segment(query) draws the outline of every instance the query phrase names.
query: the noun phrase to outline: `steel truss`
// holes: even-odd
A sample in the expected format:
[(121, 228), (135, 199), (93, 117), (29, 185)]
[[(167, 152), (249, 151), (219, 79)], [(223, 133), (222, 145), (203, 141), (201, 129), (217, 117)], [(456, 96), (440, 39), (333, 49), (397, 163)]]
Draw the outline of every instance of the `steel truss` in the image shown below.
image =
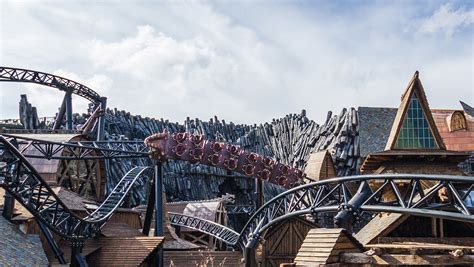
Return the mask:
[(239, 233), (229, 228), (217, 223), (204, 219), (192, 216), (176, 213), (168, 212), (169, 217), (169, 221), (171, 225), (186, 227), (202, 232), (206, 233), (226, 243), (226, 244), (235, 245), (239, 238)]
[(66, 239), (82, 239), (96, 236), (100, 231), (101, 227), (106, 223), (113, 213), (122, 203), (125, 197), (137, 179), (148, 175), (150, 167), (136, 167), (126, 173), (106, 199), (97, 209), (84, 218), (80, 218), (73, 213), (60, 199), (20, 152), (6, 139), (0, 135), (0, 186), (6, 190), (32, 214), (50, 229)]
[[(474, 188), (474, 177), (438, 175), (397, 174), (389, 175), (383, 174), (381, 175), (366, 175), (337, 178), (303, 185), (287, 191), (272, 199), (259, 209), (250, 219), (241, 233), (239, 243), (248, 247), (254, 247), (262, 233), (274, 224), (289, 218), (308, 214), (313, 215), (323, 212), (337, 212), (346, 211), (356, 215), (362, 212), (392, 212), (420, 216), (441, 218), (474, 223), (474, 216), (463, 202)], [(353, 195), (349, 189), (353, 183), (359, 183), (361, 188), (365, 187), (374, 182), (379, 182), (382, 186), (370, 190), (370, 194), (366, 195), (360, 206), (356, 208), (352, 203)], [(436, 199), (442, 190), (446, 190), (447, 199), (441, 202)], [(423, 188), (422, 182), (429, 181), (435, 185), (429, 188)], [(393, 193), (394, 199), (386, 199), (381, 196), (388, 192)], [(401, 189), (402, 181), (405, 186)]]
[(245, 214), (252, 215), (256, 210), (256, 206), (254, 205), (225, 205), (225, 207), (228, 215), (229, 214)]
[[(117, 158), (143, 158), (149, 156), (148, 149), (143, 142), (139, 141), (76, 141), (58, 142), (48, 141), (14, 135), (3, 134), (6, 138), (11, 139), (20, 145), (24, 145), (20, 148), (24, 157), (31, 158), (40, 158), (66, 160), (91, 160)], [(33, 153), (27, 148), (34, 147), (36, 151)]]
[(7, 82), (21, 82), (34, 83), (56, 88), (63, 91), (71, 91), (75, 94), (80, 96), (94, 103), (98, 104), (101, 102), (101, 98), (99, 94), (90, 88), (77, 82), (55, 75), (47, 73), (31, 70), (17, 68), (5, 67), (0, 67), (0, 81)]
[[(274, 224), (296, 216), (311, 215), (315, 217), (318, 213), (335, 212), (346, 212), (357, 217), (361, 212), (384, 212), (399, 213), (418, 216), (441, 218), (474, 223), (474, 217), (472, 207), (468, 207), (463, 203), (474, 189), (474, 177), (439, 175), (402, 174), (384, 175), (372, 175), (354, 176), (330, 179), (300, 186), (289, 190), (279, 195), (268, 202), (253, 214), (240, 234), (236, 242), (233, 235), (212, 235), (228, 244), (245, 248), (254, 248), (259, 241), (261, 234)], [(194, 221), (204, 220), (187, 216), (185, 220), (174, 220), (173, 225), (184, 226), (207, 233), (210, 228), (190, 223), (186, 220)], [(369, 194), (363, 194), (364, 197), (357, 206), (353, 200), (360, 197), (361, 187), (368, 189)], [(219, 233), (233, 230), (224, 226), (215, 227)], [(360, 184), (358, 192), (349, 190), (355, 184)], [(392, 193), (393, 199), (388, 199), (381, 196), (387, 193)], [(426, 188), (421, 185), (429, 181), (433, 186)], [(439, 198), (440, 194), (447, 197), (442, 202)], [(375, 187), (368, 185), (376, 183), (381, 186)]]

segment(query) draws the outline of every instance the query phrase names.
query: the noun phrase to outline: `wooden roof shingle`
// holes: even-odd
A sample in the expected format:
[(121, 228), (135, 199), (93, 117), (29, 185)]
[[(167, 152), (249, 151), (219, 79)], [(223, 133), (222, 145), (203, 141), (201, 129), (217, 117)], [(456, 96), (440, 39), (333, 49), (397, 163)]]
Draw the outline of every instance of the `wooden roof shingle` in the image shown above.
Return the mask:
[(100, 249), (94, 252), (89, 256), (88, 263), (92, 266), (139, 266), (144, 262), (157, 250), (164, 240), (164, 237), (153, 237), (138, 236), (134, 237), (105, 237), (95, 240), (95, 243), (101, 247)]

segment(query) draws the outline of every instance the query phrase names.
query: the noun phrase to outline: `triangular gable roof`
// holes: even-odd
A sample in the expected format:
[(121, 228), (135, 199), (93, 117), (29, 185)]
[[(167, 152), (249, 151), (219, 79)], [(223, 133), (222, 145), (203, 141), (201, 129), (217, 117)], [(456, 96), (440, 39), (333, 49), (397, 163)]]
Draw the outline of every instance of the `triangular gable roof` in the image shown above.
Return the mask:
[(415, 94), (420, 104), (425, 116), (434, 139), (437, 147), (434, 149), (440, 149), (445, 150), (446, 148), (437, 128), (430, 110), (428, 102), (421, 82), (419, 78), (419, 73), (420, 72), (416, 71), (409, 83), (407, 88), (402, 96), (401, 102), (396, 115), (386, 146), (385, 150), (394, 150), (403, 125), (410, 103), (410, 101)]
[(462, 101), (460, 101), (461, 105), (463, 108), (464, 112), (468, 115), (472, 117), (474, 117), (474, 108)]

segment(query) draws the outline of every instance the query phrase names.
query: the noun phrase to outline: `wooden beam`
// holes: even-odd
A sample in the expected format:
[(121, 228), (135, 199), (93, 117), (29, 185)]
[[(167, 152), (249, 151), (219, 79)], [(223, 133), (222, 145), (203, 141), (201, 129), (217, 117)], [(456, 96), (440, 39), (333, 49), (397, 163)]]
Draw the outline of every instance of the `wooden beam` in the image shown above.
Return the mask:
[(423, 243), (446, 244), (452, 245), (469, 246), (474, 246), (474, 238), (468, 237), (448, 237), (442, 238), (422, 237), (379, 237), (377, 240), (379, 244), (405, 243), (410, 242)]
[(465, 255), (461, 257), (456, 257), (449, 255), (419, 255), (397, 254), (383, 254), (379, 256), (373, 255), (374, 256), (369, 256), (363, 253), (342, 253), (340, 256), (340, 263), (353, 264), (365, 264), (388, 265), (452, 265), (467, 264), (471, 265), (474, 264), (474, 255)]

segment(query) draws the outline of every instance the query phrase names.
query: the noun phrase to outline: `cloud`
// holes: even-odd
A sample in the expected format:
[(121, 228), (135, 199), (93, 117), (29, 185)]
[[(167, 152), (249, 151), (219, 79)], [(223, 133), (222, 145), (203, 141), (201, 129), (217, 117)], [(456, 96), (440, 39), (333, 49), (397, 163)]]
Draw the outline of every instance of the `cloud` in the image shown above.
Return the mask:
[(119, 41), (107, 43), (100, 40), (91, 41), (86, 46), (90, 52), (89, 55), (96, 68), (114, 71), (131, 76), (142, 84), (154, 83), (162, 92), (172, 96), (182, 98), (189, 94), (196, 94), (201, 87), (208, 86), (214, 87), (215, 90), (224, 89), (217, 86), (226, 79), (226, 73), (231, 72), (233, 68), (232, 60), (224, 55), (218, 55), (212, 44), (198, 37), (192, 39), (180, 41), (167, 36), (163, 33), (155, 33), (154, 27), (147, 25), (137, 27), (137, 34)]
[[(432, 107), (458, 108), (458, 99), (474, 102), (472, 71), (472, 9), (432, 1), (407, 3), (399, 2), (375, 2), (354, 4), (350, 2), (321, 2), (315, 5), (311, 2), (148, 2), (141, 5), (131, 2), (82, 4), (74, 1), (64, 5), (23, 5), (19, 7), (8, 1), (0, 16), (1, 23), (17, 20), (16, 27), (0, 27), (2, 64), (59, 73), (86, 85), (107, 97), (109, 106), (145, 116), (181, 121), (188, 117), (210, 118), (215, 115), (228, 121), (251, 123), (263, 122), (305, 109), (309, 117), (317, 121), (323, 121), (328, 110), (339, 111), (342, 107), (359, 106), (398, 106), (400, 95), (414, 71), (419, 70)], [(1, 93), (0, 117), (16, 117), (18, 93), (25, 92), (24, 85), (0, 84)], [(45, 115), (53, 113), (60, 104), (63, 95), (51, 90), (55, 97), (42, 98), (41, 94), (31, 93), (30, 100)], [(84, 105), (79, 103), (74, 111), (83, 112)]]
[(440, 7), (435, 11), (431, 17), (425, 19), (421, 24), (420, 31), (423, 33), (431, 33), (429, 34), (440, 32), (444, 33), (449, 36), (451, 36), (457, 31), (463, 28), (470, 27), (474, 22), (474, 10), (461, 7), (455, 11), (453, 8), (448, 2)]
[[(113, 42), (96, 39), (84, 43), (83, 46), (96, 69), (108, 71), (115, 76), (126, 76), (122, 86), (134, 86), (133, 92), (122, 91), (110, 96), (111, 102), (124, 102), (119, 99), (132, 99), (124, 109), (145, 106), (150, 108), (142, 114), (155, 117), (157, 112), (163, 112), (163, 116), (176, 117), (177, 112), (182, 119), (186, 116), (213, 116), (233, 110), (232, 117), (237, 120), (237, 116), (249, 117), (253, 115), (248, 110), (247, 105), (251, 105), (261, 93), (257, 91), (257, 85), (263, 89), (275, 81), (274, 74), (268, 73), (272, 66), (267, 65), (263, 57), (265, 47), (252, 31), (237, 25), (233, 25), (226, 19), (212, 13), (208, 15), (224, 24), (207, 25), (205, 33), (196, 35), (192, 38), (174, 38), (162, 32), (158, 32), (151, 25), (139, 25), (134, 34)], [(206, 7), (202, 12), (210, 12)], [(151, 107), (160, 107), (157, 111)], [(249, 81), (253, 85), (246, 85)]]

